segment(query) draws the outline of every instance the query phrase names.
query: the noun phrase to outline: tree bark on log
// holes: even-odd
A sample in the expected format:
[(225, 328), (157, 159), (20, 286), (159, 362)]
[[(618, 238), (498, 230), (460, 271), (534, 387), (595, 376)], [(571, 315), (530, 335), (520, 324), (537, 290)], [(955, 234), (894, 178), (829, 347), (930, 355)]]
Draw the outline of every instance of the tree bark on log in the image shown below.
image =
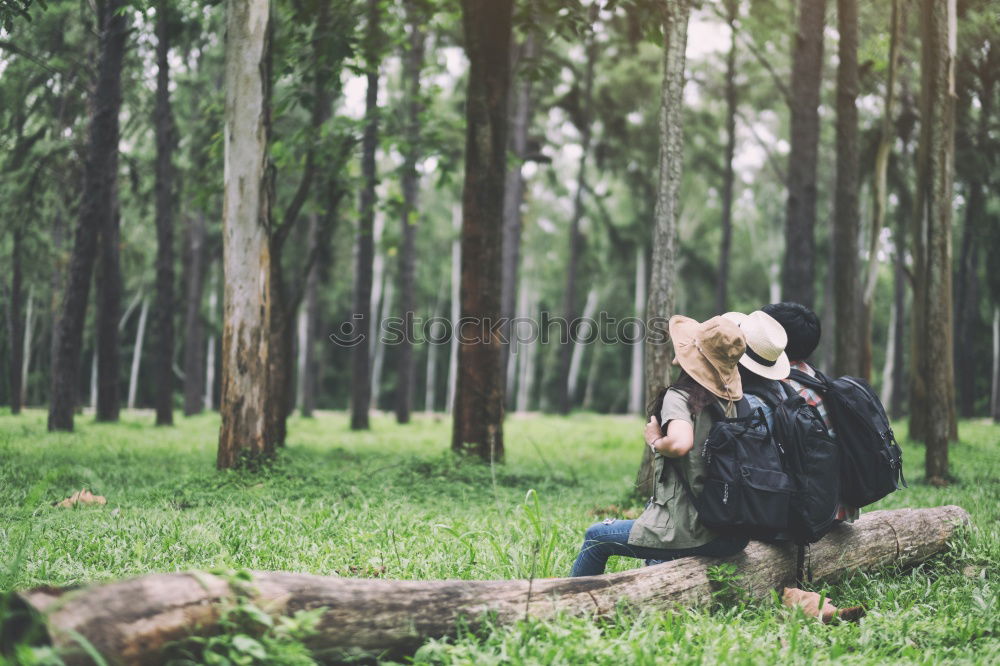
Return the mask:
[[(355, 654), (360, 650), (394, 657), (412, 652), (428, 638), (452, 634), (461, 617), (474, 623), (487, 612), (499, 623), (512, 623), (529, 616), (545, 620), (560, 613), (600, 616), (611, 614), (622, 600), (645, 609), (667, 610), (711, 604), (714, 590), (707, 569), (721, 561), (713, 558), (690, 557), (659, 565), (592, 577), (494, 581), (449, 580), (421, 581), (350, 579), (281, 572), (253, 572), (253, 603), (272, 614), (290, 614), (303, 609), (325, 608), (316, 635), (307, 642), (314, 649)], [(163, 645), (193, 634), (217, 632), (222, 603), (234, 594), (225, 580), (209, 574), (194, 572), (156, 574), (69, 591), (46, 588), (21, 593), (19, 599), (32, 609), (47, 614), (47, 631), (68, 664), (89, 663), (89, 657), (78, 648), (77, 631), (111, 662), (130, 664), (156, 664), (164, 662)], [(853, 524), (841, 524), (810, 549), (810, 567), (813, 579), (832, 580), (860, 569), (913, 565), (945, 549), (957, 526), (970, 522), (968, 514), (958, 506), (871, 512)], [(752, 542), (744, 552), (726, 560), (738, 566), (738, 582), (753, 598), (766, 599), (772, 590), (795, 582), (796, 546)]]

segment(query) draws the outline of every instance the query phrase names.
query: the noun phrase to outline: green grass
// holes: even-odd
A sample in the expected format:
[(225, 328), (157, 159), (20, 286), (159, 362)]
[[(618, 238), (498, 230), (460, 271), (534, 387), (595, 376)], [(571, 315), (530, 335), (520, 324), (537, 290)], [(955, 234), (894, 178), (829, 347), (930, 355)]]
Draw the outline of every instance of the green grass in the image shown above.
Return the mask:
[[(421, 415), (409, 426), (399, 427), (388, 417), (375, 417), (371, 432), (350, 432), (345, 413), (323, 413), (314, 419), (291, 419), (289, 444), (271, 468), (257, 474), (214, 470), (218, 417), (179, 418), (176, 428), (153, 428), (151, 414), (126, 413), (121, 424), (105, 425), (80, 416), (73, 434), (47, 434), (43, 411), (29, 411), (18, 418), (0, 412), (0, 592), (43, 584), (66, 585), (165, 571), (196, 569), (274, 569), (358, 577), (486, 579), (567, 575), (587, 525), (631, 504), (628, 497), (639, 456), (640, 419), (595, 415), (509, 417), (505, 425), (508, 463), (493, 468), (457, 459), (448, 452), (449, 420)], [(960, 504), (972, 514), (974, 525), (948, 552), (914, 569), (859, 573), (826, 589), (838, 604), (864, 603), (872, 612), (858, 625), (826, 627), (794, 617), (774, 603), (739, 604), (682, 613), (654, 613), (630, 608), (599, 624), (579, 617), (492, 628), (425, 645), (415, 657), (419, 663), (756, 663), (838, 661), (849, 663), (995, 663), (1000, 661), (1000, 428), (984, 422), (962, 422), (962, 441), (950, 451), (955, 484), (943, 489), (923, 484), (921, 448), (904, 441), (905, 472), (912, 486), (881, 501), (877, 508)], [(108, 498), (107, 506), (60, 509), (51, 505), (83, 487)], [(638, 566), (637, 560), (612, 559), (611, 571)]]

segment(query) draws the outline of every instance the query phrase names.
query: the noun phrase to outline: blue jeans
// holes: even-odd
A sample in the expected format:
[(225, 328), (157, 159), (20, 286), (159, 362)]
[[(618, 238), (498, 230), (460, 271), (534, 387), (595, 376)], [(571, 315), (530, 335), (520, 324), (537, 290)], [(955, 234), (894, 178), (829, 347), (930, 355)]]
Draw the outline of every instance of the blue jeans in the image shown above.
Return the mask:
[(608, 558), (615, 555), (644, 559), (650, 565), (685, 557), (697, 555), (715, 557), (725, 557), (733, 555), (743, 550), (749, 542), (748, 537), (724, 536), (698, 547), (678, 549), (663, 549), (629, 545), (628, 538), (634, 520), (611, 520), (595, 524), (586, 530), (584, 543), (572, 569), (572, 577), (604, 574)]

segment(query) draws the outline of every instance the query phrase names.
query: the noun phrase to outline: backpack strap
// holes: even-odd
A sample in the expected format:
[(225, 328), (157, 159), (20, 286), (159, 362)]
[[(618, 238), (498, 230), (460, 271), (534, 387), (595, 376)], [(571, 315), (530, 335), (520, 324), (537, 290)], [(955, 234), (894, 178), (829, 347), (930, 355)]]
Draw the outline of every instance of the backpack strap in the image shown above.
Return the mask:
[(830, 384), (828, 379), (817, 371), (817, 376), (814, 377), (798, 369), (792, 369), (790, 373), (789, 378), (811, 389), (819, 391), (824, 393), (829, 390)]

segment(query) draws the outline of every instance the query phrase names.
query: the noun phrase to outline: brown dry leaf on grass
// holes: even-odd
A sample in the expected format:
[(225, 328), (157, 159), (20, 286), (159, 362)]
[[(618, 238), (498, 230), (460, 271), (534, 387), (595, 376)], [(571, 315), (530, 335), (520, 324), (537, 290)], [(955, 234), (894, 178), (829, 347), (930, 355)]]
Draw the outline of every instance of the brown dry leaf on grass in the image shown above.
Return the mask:
[(71, 508), (77, 504), (95, 504), (104, 505), (108, 502), (104, 496), (94, 495), (87, 489), (81, 489), (69, 497), (57, 503), (56, 506), (64, 508)]
[[(860, 606), (839, 609), (831, 604), (829, 599), (823, 598), (818, 593), (802, 590), (798, 588), (787, 588), (783, 590), (782, 598), (783, 604), (788, 607), (800, 607), (807, 616), (820, 619), (824, 624), (829, 623), (835, 620), (856, 621), (865, 614), (865, 609)], [(822, 601), (822, 609), (819, 607)]]

